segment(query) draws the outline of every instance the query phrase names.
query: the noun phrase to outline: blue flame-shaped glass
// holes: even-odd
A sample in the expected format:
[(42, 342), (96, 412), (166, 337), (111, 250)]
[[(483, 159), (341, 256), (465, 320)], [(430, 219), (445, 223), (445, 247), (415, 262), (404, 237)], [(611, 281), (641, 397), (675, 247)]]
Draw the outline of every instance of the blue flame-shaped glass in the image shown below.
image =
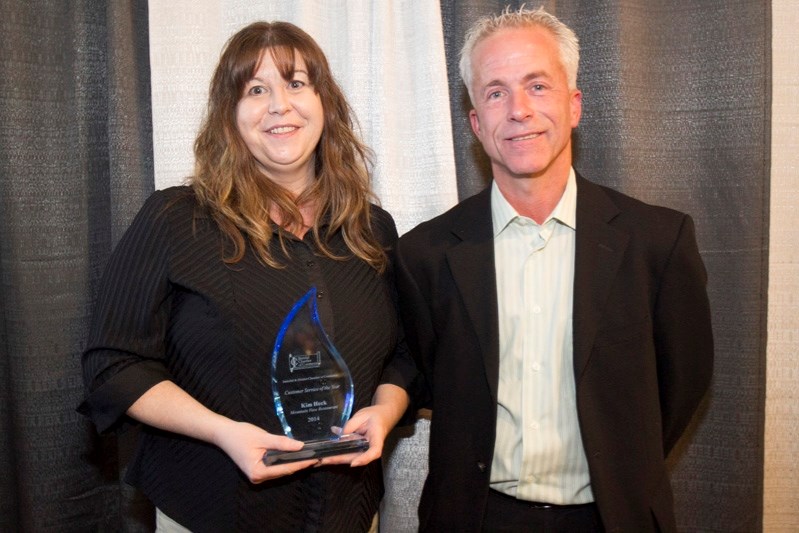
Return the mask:
[(321, 325), (318, 313), (316, 288), (312, 287), (293, 307), (286, 317), (277, 336), (272, 354), (271, 376), (275, 409), (286, 436), (303, 441), (325, 440), (338, 438), (333, 428), (342, 428), (350, 417), (354, 399), (354, 388), (352, 378), (345, 362)]

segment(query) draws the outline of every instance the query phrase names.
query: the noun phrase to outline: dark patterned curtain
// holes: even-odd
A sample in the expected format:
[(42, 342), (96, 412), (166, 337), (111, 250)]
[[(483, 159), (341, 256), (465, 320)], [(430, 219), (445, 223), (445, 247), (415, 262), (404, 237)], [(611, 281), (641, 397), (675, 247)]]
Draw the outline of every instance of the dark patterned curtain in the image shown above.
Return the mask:
[(151, 509), (118, 481), (127, 451), (125, 441), (97, 438), (95, 430), (74, 411), (84, 392), (79, 367), (95, 288), (109, 252), (153, 187), (152, 138), (146, 0), (41, 0), (33, 1), (1, 0), (0, 9), (0, 201), (0, 396), (0, 531), (148, 531)]
[[(702, 412), (671, 458), (678, 522), (681, 531), (761, 531), (762, 525), (763, 429), (764, 425), (770, 133), (770, 3), (762, 2), (715, 0), (624, 1), (550, 0), (542, 4), (577, 31), (582, 51), (578, 84), (583, 91), (583, 116), (576, 134), (576, 168), (590, 179), (649, 202), (689, 212), (695, 218), (699, 244), (708, 272), (716, 345), (716, 368), (712, 390)], [(521, 2), (466, 0), (442, 0), (459, 190), (462, 199), (483, 188), (490, 168), (467, 122), (468, 98), (459, 78), (457, 63), (465, 29), (479, 16), (500, 11), (507, 3), (516, 8)]]

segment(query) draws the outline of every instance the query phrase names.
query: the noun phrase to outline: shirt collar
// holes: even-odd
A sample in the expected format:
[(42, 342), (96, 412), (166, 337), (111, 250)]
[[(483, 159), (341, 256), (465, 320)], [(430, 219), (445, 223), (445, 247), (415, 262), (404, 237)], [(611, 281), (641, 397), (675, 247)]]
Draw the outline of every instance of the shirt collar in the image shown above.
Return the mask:
[[(571, 228), (576, 230), (576, 198), (577, 188), (575, 172), (571, 167), (564, 192), (558, 203), (542, 225), (553, 219)], [(512, 207), (502, 194), (494, 180), (491, 192), (491, 206), (494, 237), (498, 236), (512, 222), (521, 215)]]

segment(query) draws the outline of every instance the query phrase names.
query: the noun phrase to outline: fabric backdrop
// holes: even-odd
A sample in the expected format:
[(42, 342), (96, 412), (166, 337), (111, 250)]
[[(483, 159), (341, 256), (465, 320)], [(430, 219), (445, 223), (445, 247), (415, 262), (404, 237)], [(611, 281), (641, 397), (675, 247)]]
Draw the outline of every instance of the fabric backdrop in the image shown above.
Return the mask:
[[(299, 24), (320, 42), (360, 121), (363, 137), (376, 152), (375, 188), (403, 232), (485, 186), (487, 163), (465, 120), (468, 103), (455, 67), (465, 28), (480, 15), (498, 12), (506, 3), (493, 0), (348, 0), (243, 1), (83, 0), (0, 1), (0, 257), (0, 523), (0, 531), (150, 531), (153, 509), (120, 481), (133, 435), (101, 438), (73, 411), (83, 393), (79, 364), (96, 285), (109, 252), (151, 190), (178, 183), (191, 172), (191, 145), (202, 114), (210, 71), (226, 38), (243, 25), (257, 19), (286, 19)], [(617, 1), (552, 0), (543, 4), (577, 30), (583, 48), (580, 76), (584, 114), (576, 135), (576, 167), (589, 178), (649, 201), (690, 212), (696, 220), (700, 249), (709, 271), (717, 356), (713, 387), (699, 416), (671, 459), (678, 517), (681, 531), (796, 531), (799, 527), (799, 417), (796, 388), (799, 346), (799, 260), (795, 245), (799, 223), (799, 117), (794, 98), (799, 85), (796, 0)], [(386, 465), (388, 486), (383, 508), (383, 531), (414, 531), (415, 503), (425, 470), (427, 422), (423, 420), (395, 436)]]
[(149, 65), (146, 2), (90, 0), (16, 2), (0, 1), (0, 249), (0, 470), (0, 531), (135, 531), (138, 499), (119, 483), (121, 464), (117, 439), (98, 439), (93, 428), (74, 411), (83, 394), (80, 362), (95, 290), (109, 253), (153, 187)]

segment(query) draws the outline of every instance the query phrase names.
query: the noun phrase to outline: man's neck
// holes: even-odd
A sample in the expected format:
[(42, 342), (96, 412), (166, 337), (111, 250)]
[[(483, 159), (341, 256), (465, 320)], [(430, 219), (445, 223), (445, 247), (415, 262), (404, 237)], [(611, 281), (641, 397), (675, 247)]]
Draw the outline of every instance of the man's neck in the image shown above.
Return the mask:
[(509, 204), (516, 210), (519, 215), (530, 218), (539, 224), (543, 223), (552, 212), (559, 202), (566, 188), (570, 171), (570, 167), (564, 172), (560, 172), (556, 175), (552, 173), (526, 178), (522, 178), (502, 176), (495, 176), (495, 180), (500, 191)]

